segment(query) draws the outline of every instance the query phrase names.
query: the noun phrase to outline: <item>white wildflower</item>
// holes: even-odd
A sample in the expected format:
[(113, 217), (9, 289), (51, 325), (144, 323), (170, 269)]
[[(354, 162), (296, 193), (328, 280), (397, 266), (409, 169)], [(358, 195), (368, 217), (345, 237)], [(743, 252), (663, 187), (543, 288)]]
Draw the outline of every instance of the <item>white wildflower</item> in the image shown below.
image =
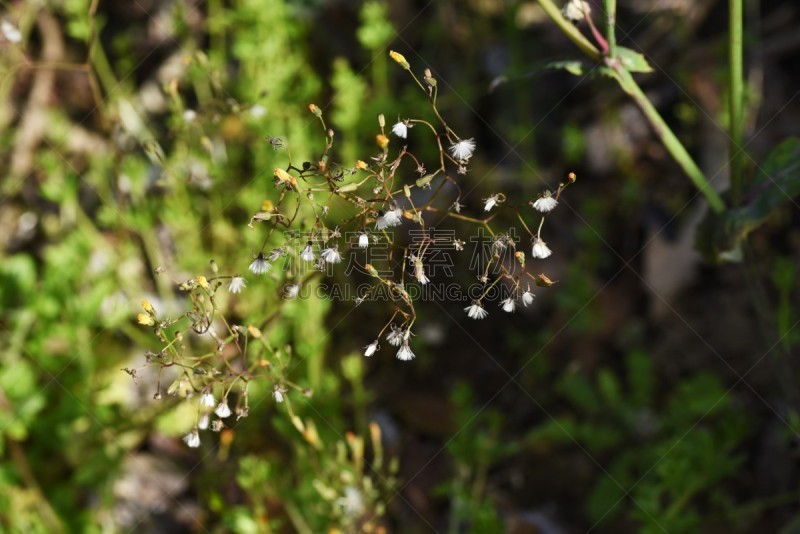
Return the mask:
[(402, 346), (398, 351), (396, 356), (398, 360), (405, 361), (409, 361), (415, 358), (414, 354), (410, 348), (407, 340), (404, 340)]
[(18, 28), (9, 21), (4, 19), (0, 24), (0, 30), (7, 41), (16, 44), (20, 43), (22, 39), (22, 35)]
[(310, 240), (301, 252), (300, 257), (305, 261), (314, 261), (315, 257), (313, 251), (312, 244)]
[(532, 256), (534, 258), (541, 258), (543, 259), (549, 257), (552, 253), (552, 252), (543, 240), (537, 236), (533, 239)]
[(200, 446), (200, 441), (198, 428), (194, 428), (189, 434), (185, 435), (183, 439), (186, 444), (191, 448), (196, 448)]
[(558, 202), (552, 195), (549, 190), (543, 193), (542, 196), (532, 203), (532, 206), (538, 211), (542, 213), (547, 213), (553, 210), (557, 206)]
[(414, 276), (419, 283), (423, 285), (427, 284), (430, 280), (425, 274), (423, 265), (422, 261), (418, 258), (414, 258), (413, 267), (414, 265)]
[(375, 340), (374, 342), (369, 345), (365, 347), (364, 356), (369, 357), (373, 355), (379, 348), (379, 344), (378, 340)]
[(206, 412), (201, 415), (198, 421), (197, 427), (200, 429), (204, 430), (208, 429), (210, 422), (210, 414)]
[(249, 270), (256, 275), (260, 275), (265, 273), (270, 270), (272, 266), (266, 259), (262, 251), (253, 261), (249, 266)]
[(402, 222), (403, 209), (394, 207), (384, 213), (379, 213), (379, 217), (376, 221), (376, 229), (379, 230), (389, 227), (399, 226)]
[(292, 299), (296, 298), (299, 293), (300, 289), (300, 284), (289, 284), (284, 287), (284, 294), (286, 299)]
[(367, 233), (365, 232), (361, 232), (360, 234), (359, 232), (358, 242), (358, 246), (363, 249), (367, 248), (369, 244), (369, 237)]
[(185, 122), (189, 123), (194, 122), (197, 116), (197, 114), (194, 110), (188, 109), (183, 112), (182, 117)]
[(488, 314), (488, 311), (481, 305), (479, 301), (475, 301), (469, 306), (463, 309), (467, 313), (468, 317), (477, 320), (485, 318)]
[(215, 407), (216, 403), (213, 393), (209, 390), (204, 390), (200, 398), (199, 403), (201, 407), (210, 409)]
[(500, 304), (503, 310), (504, 311), (510, 313), (514, 312), (516, 306), (516, 302), (513, 298), (509, 297), (502, 301), (501, 302)]
[(471, 157), (475, 149), (476, 145), (473, 139), (469, 139), (461, 140), (449, 147), (449, 152), (455, 160), (462, 162), (468, 161)]
[(219, 417), (223, 419), (229, 417), (232, 413), (227, 401), (227, 398), (224, 398), (217, 406), (214, 412)]
[(328, 263), (341, 263), (342, 257), (338, 250), (338, 245), (334, 245), (321, 251), (320, 255), (323, 260)]
[(484, 211), (488, 212), (497, 205), (502, 202), (499, 194), (494, 194), (484, 200)]
[(529, 291), (531, 290), (529, 289), (522, 294), (521, 299), (524, 306), (526, 307), (533, 303), (535, 295)]
[(284, 402), (284, 394), (287, 390), (281, 386), (276, 384), (273, 389), (273, 396), (274, 400), (278, 403), (280, 403)]
[(402, 342), (404, 337), (404, 333), (402, 329), (395, 326), (396, 325), (391, 325), (391, 331), (386, 335), (386, 339), (389, 344), (393, 346), (399, 346)]
[(242, 289), (246, 287), (245, 279), (239, 275), (232, 277), (232, 278), (228, 286), (228, 291), (231, 293), (237, 294), (241, 292)]
[(392, 127), (392, 131), (396, 136), (404, 139), (407, 138), (408, 130), (410, 126), (407, 121), (399, 121)]

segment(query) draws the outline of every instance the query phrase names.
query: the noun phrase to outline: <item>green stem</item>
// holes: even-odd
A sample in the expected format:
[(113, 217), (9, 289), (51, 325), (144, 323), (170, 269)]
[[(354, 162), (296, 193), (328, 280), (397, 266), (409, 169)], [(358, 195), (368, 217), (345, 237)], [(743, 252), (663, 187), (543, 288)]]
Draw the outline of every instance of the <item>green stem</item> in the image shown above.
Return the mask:
[[(580, 33), (576, 27), (564, 18), (556, 5), (550, 0), (536, 0), (546, 13), (577, 46), (588, 56), (593, 60), (599, 63), (606, 63), (623, 90), (633, 98), (655, 130), (664, 145), (700, 192), (706, 197), (712, 210), (719, 215), (724, 211), (725, 205), (718, 193), (712, 188), (709, 182), (682, 144), (671, 130), (629, 72), (619, 65), (618, 61), (605, 61), (600, 52)], [(605, 0), (607, 11), (610, 7), (615, 11), (615, 0)], [(741, 0), (731, 0), (731, 2), (741, 2)]]
[(655, 130), (656, 134), (673, 157), (700, 192), (706, 197), (712, 210), (719, 215), (724, 211), (725, 205), (718, 193), (714, 190), (708, 180), (691, 157), (684, 146), (672, 131), (628, 71), (624, 70), (615, 70), (615, 76), (622, 89), (635, 101)]
[(731, 200), (733, 206), (737, 206), (741, 203), (742, 187), (743, 155), (742, 145), (743, 129), (743, 6), (742, 0), (729, 0), (729, 29), (730, 107), (730, 154)]
[(575, 25), (563, 17), (561, 11), (552, 0), (537, 0), (540, 5), (551, 19), (552, 19), (573, 43), (585, 54), (593, 60), (598, 62), (602, 60), (602, 55), (598, 49), (581, 33)]
[(609, 58), (616, 58), (617, 54), (617, 47), (615, 34), (616, 14), (616, 0), (604, 0), (604, 5), (606, 13), (606, 33), (609, 49)]

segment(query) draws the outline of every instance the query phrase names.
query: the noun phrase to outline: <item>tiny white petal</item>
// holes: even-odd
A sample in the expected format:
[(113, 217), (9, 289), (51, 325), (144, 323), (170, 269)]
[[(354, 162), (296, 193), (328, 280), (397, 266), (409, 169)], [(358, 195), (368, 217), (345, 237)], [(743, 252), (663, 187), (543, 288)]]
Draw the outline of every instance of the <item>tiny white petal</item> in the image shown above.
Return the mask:
[(514, 312), (516, 306), (516, 302), (511, 298), (509, 297), (501, 302), (501, 306), (503, 310), (504, 311), (510, 313)]
[(409, 361), (415, 358), (414, 354), (410, 348), (407, 341), (405, 341), (402, 346), (398, 351), (396, 356), (398, 360), (405, 361)]
[(199, 403), (202, 407), (209, 408), (215, 408), (216, 402), (213, 393), (207, 392), (201, 395)]
[(308, 243), (301, 252), (300, 257), (305, 261), (314, 261), (315, 257), (311, 243)]
[(189, 434), (185, 435), (183, 439), (186, 444), (191, 448), (196, 448), (200, 446), (200, 441), (198, 429), (194, 428)]
[(401, 121), (395, 124), (392, 128), (392, 133), (401, 138), (407, 138), (408, 126), (405, 122)]
[(334, 245), (321, 251), (320, 255), (323, 260), (328, 263), (341, 263), (342, 257), (338, 250), (338, 245)]
[(199, 429), (205, 430), (209, 427), (210, 421), (210, 417), (209, 413), (203, 413), (200, 417), (197, 425)]
[(274, 400), (278, 403), (282, 403), (284, 400), (284, 390), (281, 386), (277, 385), (275, 385), (273, 391), (273, 396)]
[(529, 291), (526, 291), (522, 294), (521, 299), (525, 307), (533, 303), (535, 295)]
[(500, 203), (500, 199), (499, 195), (495, 194), (484, 200), (484, 211), (488, 212), (495, 206)]
[(369, 345), (365, 347), (364, 356), (369, 357), (373, 355), (378, 349), (379, 348), (379, 344), (378, 340), (375, 340), (374, 342)]
[(299, 293), (300, 289), (300, 284), (289, 284), (284, 287), (285, 298), (292, 299), (296, 298)]
[(488, 315), (488, 311), (482, 306), (476, 302), (471, 305), (463, 309), (467, 313), (468, 317), (477, 320), (483, 319)]
[(367, 248), (369, 244), (369, 238), (368, 234), (364, 232), (359, 234), (358, 242), (358, 246), (361, 248)]
[(400, 346), (404, 338), (404, 334), (403, 330), (393, 325), (391, 327), (391, 331), (386, 335), (386, 339), (389, 344), (393, 346)]
[(533, 202), (533, 208), (542, 213), (547, 213), (551, 211), (558, 205), (558, 201), (554, 198), (548, 192), (544, 195)]
[(246, 283), (244, 278), (240, 276), (234, 276), (231, 280), (228, 286), (228, 292), (236, 294), (240, 293), (243, 288), (246, 288)]
[(449, 147), (449, 151), (453, 158), (461, 162), (465, 162), (470, 159), (475, 149), (476, 144), (472, 138), (469, 139), (461, 140)]
[(249, 270), (255, 274), (258, 275), (264, 274), (272, 268), (272, 265), (265, 258), (263, 253), (259, 253), (259, 254), (253, 261), (249, 266)]
[(553, 253), (550, 249), (542, 239), (538, 237), (535, 237), (532, 249), (532, 257), (537, 258), (543, 259), (548, 257)]
[(225, 399), (219, 403), (215, 410), (215, 414), (219, 417), (223, 419), (229, 417), (232, 413), (229, 406), (228, 407), (227, 399)]
[(18, 28), (8, 21), (4, 19), (0, 25), (0, 30), (6, 39), (10, 42), (15, 44), (20, 43), (22, 39), (22, 35)]

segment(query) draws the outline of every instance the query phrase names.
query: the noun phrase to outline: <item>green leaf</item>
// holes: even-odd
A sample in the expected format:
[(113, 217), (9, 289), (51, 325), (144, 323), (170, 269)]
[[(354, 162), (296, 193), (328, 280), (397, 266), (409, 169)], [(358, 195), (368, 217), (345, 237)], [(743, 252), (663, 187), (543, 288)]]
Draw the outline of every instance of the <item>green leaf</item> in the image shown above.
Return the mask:
[(619, 59), (626, 70), (630, 72), (635, 72), (648, 73), (653, 71), (644, 55), (631, 49), (623, 47), (618, 47), (617, 50)]
[(764, 223), (772, 212), (787, 204), (800, 194), (800, 138), (789, 138), (776, 147), (767, 157), (761, 166), (757, 168), (756, 173), (743, 197), (744, 201), (743, 205), (737, 208), (729, 209), (719, 215), (710, 212), (699, 228), (697, 238), (697, 248), (712, 260), (734, 260), (738, 258), (741, 244), (748, 234)]

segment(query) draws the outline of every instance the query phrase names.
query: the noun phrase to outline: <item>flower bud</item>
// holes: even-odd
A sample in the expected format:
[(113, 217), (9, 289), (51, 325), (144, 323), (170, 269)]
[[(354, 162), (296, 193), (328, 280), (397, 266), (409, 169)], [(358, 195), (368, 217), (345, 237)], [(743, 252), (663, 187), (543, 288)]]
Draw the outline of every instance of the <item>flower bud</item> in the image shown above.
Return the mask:
[(382, 113), (378, 115), (378, 123), (381, 129), (383, 129), (385, 126), (385, 118), (383, 114)]
[(376, 142), (379, 147), (384, 150), (388, 148), (389, 142), (389, 138), (386, 136), (382, 134), (378, 134), (377, 136), (376, 134)]
[(313, 114), (319, 118), (321, 118), (322, 114), (322, 110), (314, 104), (312, 102), (308, 107), (309, 109), (312, 113)]
[(394, 51), (389, 52), (390, 57), (404, 69), (406, 70), (410, 70), (410, 65), (406, 59), (403, 55), (399, 53)]

